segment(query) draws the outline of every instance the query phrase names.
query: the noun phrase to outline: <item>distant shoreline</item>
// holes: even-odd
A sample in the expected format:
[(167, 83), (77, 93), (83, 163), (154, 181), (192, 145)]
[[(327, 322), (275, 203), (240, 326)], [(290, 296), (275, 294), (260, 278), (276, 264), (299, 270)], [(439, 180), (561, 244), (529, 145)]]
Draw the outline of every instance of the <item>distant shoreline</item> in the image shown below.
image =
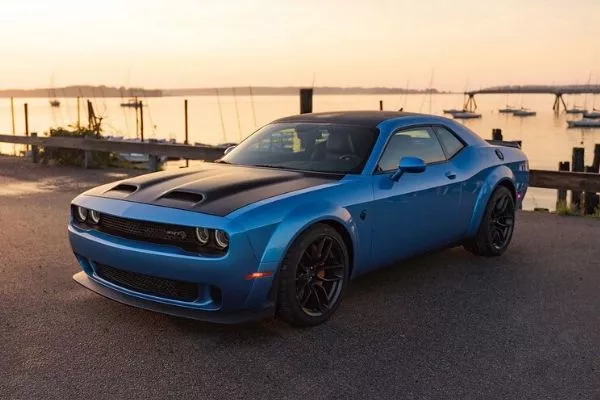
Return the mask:
[[(259, 96), (280, 96), (284, 95), (297, 96), (301, 87), (235, 87), (211, 88), (163, 89), (151, 89), (97, 86), (71, 86), (60, 88), (22, 89), (8, 89), (0, 90), (0, 98), (71, 98), (82, 97), (107, 98), (160, 97), (195, 96), (213, 96), (217, 95), (230, 96), (235, 95), (246, 96), (250, 95)], [(409, 90), (402, 88), (374, 87), (314, 87), (314, 95), (335, 95), (414, 94), (451, 94), (454, 92), (443, 92), (436, 89), (426, 90)]]

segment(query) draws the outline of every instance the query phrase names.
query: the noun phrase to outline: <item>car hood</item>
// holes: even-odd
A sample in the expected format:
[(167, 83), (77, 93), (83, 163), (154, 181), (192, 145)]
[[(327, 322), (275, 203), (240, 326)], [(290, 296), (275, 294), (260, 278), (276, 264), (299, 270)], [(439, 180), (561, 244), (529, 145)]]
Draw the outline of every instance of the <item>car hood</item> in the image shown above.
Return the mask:
[(86, 195), (116, 199), (181, 209), (220, 216), (224, 216), (235, 210), (247, 205), (275, 196), (320, 185), (331, 183), (341, 179), (344, 175), (314, 173), (267, 168), (249, 167), (222, 164), (206, 163), (202, 168), (189, 168), (148, 174), (97, 187), (87, 192)]

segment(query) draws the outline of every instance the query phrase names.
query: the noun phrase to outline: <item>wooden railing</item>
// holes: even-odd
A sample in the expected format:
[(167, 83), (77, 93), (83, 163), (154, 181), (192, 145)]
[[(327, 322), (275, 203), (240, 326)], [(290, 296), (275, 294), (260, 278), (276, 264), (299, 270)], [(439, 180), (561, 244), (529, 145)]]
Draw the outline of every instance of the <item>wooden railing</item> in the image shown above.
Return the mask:
[(38, 147), (57, 148), (78, 149), (86, 151), (86, 154), (93, 151), (99, 151), (119, 153), (127, 153), (146, 154), (151, 156), (150, 169), (156, 170), (157, 166), (155, 158), (159, 156), (176, 157), (184, 159), (214, 161), (223, 156), (224, 148), (201, 145), (194, 146), (182, 144), (159, 143), (147, 142), (138, 142), (119, 140), (96, 139), (71, 137), (38, 137), (33, 134), (30, 136), (0, 135), (0, 142), (27, 145), (32, 146), (32, 155), (35, 163), (37, 160)]
[[(26, 136), (0, 135), (0, 142), (28, 145), (32, 147), (32, 153), (39, 147), (48, 147), (78, 149), (86, 151), (103, 151), (119, 153), (128, 153), (147, 154), (153, 156), (159, 156), (178, 157), (184, 159), (214, 161), (223, 155), (224, 149), (210, 146), (195, 146), (180, 144), (120, 141), (114, 140), (62, 137), (48, 137)], [(580, 172), (537, 170), (530, 170), (530, 187), (591, 192), (600, 192), (600, 174)]]

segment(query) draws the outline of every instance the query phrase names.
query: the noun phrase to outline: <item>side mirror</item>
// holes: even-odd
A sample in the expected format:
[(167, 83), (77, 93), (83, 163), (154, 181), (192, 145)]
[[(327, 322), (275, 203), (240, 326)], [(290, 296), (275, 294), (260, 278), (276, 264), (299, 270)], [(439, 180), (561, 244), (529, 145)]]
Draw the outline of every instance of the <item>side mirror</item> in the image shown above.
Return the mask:
[(390, 178), (394, 181), (398, 181), (404, 173), (421, 173), (425, 171), (426, 167), (425, 161), (420, 158), (416, 157), (403, 157), (400, 161), (398, 169)]
[(232, 151), (236, 146), (234, 145), (235, 146), (230, 146), (225, 149), (224, 154), (225, 155)]

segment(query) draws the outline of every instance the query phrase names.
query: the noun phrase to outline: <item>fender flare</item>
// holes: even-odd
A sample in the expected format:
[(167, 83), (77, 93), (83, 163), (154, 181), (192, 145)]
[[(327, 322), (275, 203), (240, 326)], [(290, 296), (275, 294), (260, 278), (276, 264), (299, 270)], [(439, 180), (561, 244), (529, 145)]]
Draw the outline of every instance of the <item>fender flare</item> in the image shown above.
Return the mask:
[[(289, 211), (271, 234), (260, 261), (261, 265), (273, 265), (276, 270), (271, 272), (277, 273), (281, 263), (285, 255), (296, 239), (305, 231), (315, 224), (324, 221), (332, 221), (337, 223), (345, 229), (352, 242), (353, 262), (356, 263), (356, 256), (359, 246), (358, 232), (355, 221), (349, 211), (345, 208), (327, 201), (317, 201), (303, 204)], [(354, 270), (354, 265), (351, 265), (351, 270)]]
[(515, 188), (515, 182), (516, 180), (513, 171), (505, 165), (501, 165), (492, 168), (488, 173), (486, 178), (481, 182), (478, 195), (474, 205), (470, 223), (467, 232), (466, 237), (472, 237), (476, 235), (489, 200), (492, 194), (501, 183), (508, 182)]

